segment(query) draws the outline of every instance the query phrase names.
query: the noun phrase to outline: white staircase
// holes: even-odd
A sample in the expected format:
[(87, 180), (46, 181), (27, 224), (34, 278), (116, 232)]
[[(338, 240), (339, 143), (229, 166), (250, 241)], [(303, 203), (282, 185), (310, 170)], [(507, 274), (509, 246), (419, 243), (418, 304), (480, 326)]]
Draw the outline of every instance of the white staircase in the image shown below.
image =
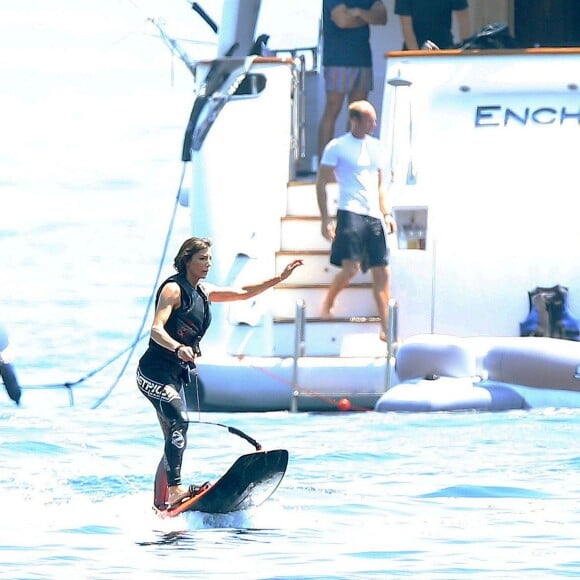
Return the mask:
[[(288, 185), (286, 216), (281, 217), (281, 231), (280, 248), (276, 256), (277, 270), (281, 270), (291, 259), (300, 258), (304, 260), (304, 266), (296, 270), (290, 278), (274, 288), (274, 356), (294, 356), (296, 303), (304, 300), (306, 316), (304, 343), (304, 356), (378, 357), (386, 355), (386, 344), (378, 339), (380, 326), (372, 293), (370, 273), (359, 273), (339, 295), (335, 308), (335, 318), (331, 320), (320, 319), (320, 308), (330, 283), (338, 269), (329, 263), (330, 243), (321, 235), (321, 222), (316, 197), (315, 183), (311, 181), (295, 181)], [(330, 190), (328, 202), (330, 214), (335, 215), (337, 192), (335, 187)]]

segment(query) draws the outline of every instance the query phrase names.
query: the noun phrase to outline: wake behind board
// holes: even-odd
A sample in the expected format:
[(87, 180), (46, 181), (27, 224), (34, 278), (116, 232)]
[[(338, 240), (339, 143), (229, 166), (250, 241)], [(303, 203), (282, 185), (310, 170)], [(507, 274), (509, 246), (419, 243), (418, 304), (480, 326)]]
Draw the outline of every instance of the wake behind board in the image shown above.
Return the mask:
[(288, 450), (280, 450), (260, 451), (244, 455), (238, 458), (225, 474), (208, 488), (197, 495), (184, 501), (179, 505), (159, 513), (167, 517), (174, 517), (186, 511), (195, 511), (216, 514), (223, 514), (246, 509), (260, 505), (270, 497), (275, 491), (284, 477), (288, 462)]

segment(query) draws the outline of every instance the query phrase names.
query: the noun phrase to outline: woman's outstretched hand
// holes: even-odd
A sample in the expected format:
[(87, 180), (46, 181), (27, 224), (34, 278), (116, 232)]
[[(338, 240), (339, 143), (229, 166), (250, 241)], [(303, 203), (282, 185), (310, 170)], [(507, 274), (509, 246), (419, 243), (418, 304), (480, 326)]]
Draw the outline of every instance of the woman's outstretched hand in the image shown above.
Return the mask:
[(297, 259), (295, 260), (294, 260), (288, 264), (286, 266), (280, 275), (281, 280), (284, 280), (288, 278), (293, 272), (296, 268), (303, 265), (303, 260), (301, 259)]

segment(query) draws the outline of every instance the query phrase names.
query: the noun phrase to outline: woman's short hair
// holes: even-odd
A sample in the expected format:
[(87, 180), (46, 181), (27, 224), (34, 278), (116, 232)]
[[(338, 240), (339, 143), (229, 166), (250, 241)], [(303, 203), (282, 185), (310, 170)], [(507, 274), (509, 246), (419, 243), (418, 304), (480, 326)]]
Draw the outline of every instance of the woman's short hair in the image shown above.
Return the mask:
[(191, 237), (184, 241), (174, 259), (174, 267), (178, 273), (183, 274), (185, 273), (187, 267), (187, 263), (191, 260), (192, 256), (202, 250), (210, 248), (212, 244), (211, 240), (207, 238)]

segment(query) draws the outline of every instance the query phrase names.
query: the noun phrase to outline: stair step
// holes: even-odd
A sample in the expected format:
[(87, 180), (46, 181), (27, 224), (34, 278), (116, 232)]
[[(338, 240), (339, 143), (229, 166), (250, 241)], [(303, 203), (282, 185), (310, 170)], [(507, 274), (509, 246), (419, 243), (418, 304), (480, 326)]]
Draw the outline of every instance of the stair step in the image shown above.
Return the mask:
[[(296, 303), (300, 300), (304, 301), (306, 312), (306, 316), (314, 318), (319, 316), (321, 307), (327, 291), (327, 287), (323, 285), (301, 286), (296, 287), (280, 285), (274, 288), (273, 315), (275, 319), (284, 318), (294, 318), (296, 311)], [(339, 318), (353, 318), (358, 319), (362, 318), (375, 317), (377, 313), (370, 284), (351, 284), (340, 292), (334, 310), (334, 315)]]
[[(334, 317), (331, 319), (327, 319), (319, 317), (309, 317), (305, 319), (307, 323), (337, 324), (339, 323), (362, 324), (377, 323), (381, 320), (378, 316), (352, 316), (348, 317)], [(295, 325), (295, 317), (290, 318), (277, 318), (273, 319), (273, 323), (282, 325), (286, 324), (291, 325)]]
[[(286, 264), (295, 259), (303, 259), (304, 265), (296, 270), (288, 280), (293, 285), (330, 284), (333, 279), (340, 269), (330, 264), (329, 259), (329, 252), (325, 250), (310, 250), (302, 252), (285, 250), (277, 253), (276, 258), (276, 271), (280, 273)], [(371, 283), (371, 277), (370, 272), (364, 273), (360, 272), (350, 282), (354, 284), (367, 283)], [(285, 286), (284, 281), (278, 287)]]
[[(311, 216), (320, 217), (316, 192), (316, 185), (313, 180), (312, 182), (292, 182), (288, 185), (287, 192), (287, 205), (286, 212), (288, 216)], [(327, 188), (327, 203), (329, 214), (336, 215), (336, 210), (338, 198), (338, 189), (337, 184), (330, 184)]]
[[(385, 357), (387, 347), (385, 343), (379, 339), (380, 325), (377, 319), (368, 317), (356, 322), (352, 319), (314, 320), (307, 320), (304, 337), (304, 356), (378, 357)], [(274, 350), (275, 356), (288, 357), (294, 356), (294, 351), (296, 327), (294, 323), (289, 321), (288, 323), (275, 323), (274, 328)]]
[(306, 248), (310, 250), (326, 251), (330, 252), (330, 242), (323, 237), (321, 233), (321, 221), (319, 216), (301, 216), (299, 217), (288, 217), (282, 218), (281, 224), (280, 245), (280, 250), (295, 250), (299, 248)]

